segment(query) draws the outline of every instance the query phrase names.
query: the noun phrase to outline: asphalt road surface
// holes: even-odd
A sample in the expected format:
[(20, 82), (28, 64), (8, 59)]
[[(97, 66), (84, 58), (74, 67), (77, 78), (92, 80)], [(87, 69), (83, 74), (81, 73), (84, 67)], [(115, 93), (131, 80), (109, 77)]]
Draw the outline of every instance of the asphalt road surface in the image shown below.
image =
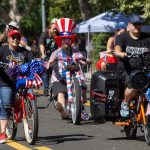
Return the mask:
[[(145, 143), (143, 133), (142, 133), (139, 128), (138, 131), (137, 138), (133, 140), (130, 140), (126, 138), (125, 133), (121, 133), (120, 130), (123, 128), (113, 125), (111, 121), (108, 121), (104, 124), (100, 124), (96, 123), (91, 119), (88, 121), (81, 121), (81, 125), (74, 125), (71, 121), (65, 120), (61, 120), (61, 119), (58, 113), (54, 108), (53, 103), (50, 104), (48, 108), (46, 108), (46, 107), (48, 103), (48, 98), (43, 96), (39, 96), (37, 101), (39, 114), (39, 134), (38, 139), (35, 145), (29, 145), (25, 140), (22, 124), (19, 125), (18, 130), (17, 136), (15, 141), (9, 141), (5, 144), (1, 144), (0, 146), (0, 150), (15, 150), (13, 149), (22, 150), (150, 150), (150, 146), (149, 146)], [(89, 104), (86, 108), (87, 112), (90, 114)]]

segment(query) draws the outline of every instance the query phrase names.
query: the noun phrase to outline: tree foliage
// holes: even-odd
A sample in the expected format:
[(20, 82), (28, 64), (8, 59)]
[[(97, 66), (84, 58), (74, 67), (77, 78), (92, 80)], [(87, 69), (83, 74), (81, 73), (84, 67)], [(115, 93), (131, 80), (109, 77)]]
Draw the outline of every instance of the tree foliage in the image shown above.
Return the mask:
[(116, 4), (115, 0), (112, 1), (108, 0), (89, 0), (89, 4), (91, 5), (93, 12), (93, 14), (94, 16), (104, 12), (112, 9), (120, 7)]
[[(47, 23), (53, 18), (69, 17), (72, 18), (78, 23), (83, 20), (86, 20), (93, 16), (97, 15), (105, 11), (107, 11), (115, 8), (117, 10), (123, 12), (127, 14), (136, 13), (141, 15), (145, 18), (146, 22), (150, 24), (150, 9), (149, 0), (141, 0), (143, 1), (135, 0), (115, 0), (113, 1), (107, 0), (58, 0), (45, 0), (46, 19)], [(42, 30), (42, 18), (41, 1), (43, 0), (0, 0), (0, 11), (1, 15), (0, 18), (1, 22), (3, 22), (7, 24), (10, 20), (14, 20), (18, 22), (21, 26), (22, 30), (28, 36), (38, 36), (41, 34)]]
[(93, 45), (94, 52), (93, 50), (92, 53), (92, 57), (91, 57), (93, 61), (94, 59), (95, 63), (99, 58), (99, 52), (107, 50), (106, 49), (106, 47), (109, 36), (110, 38), (111, 33), (101, 33), (93, 35), (92, 41)]
[(118, 6), (119, 6), (118, 10), (122, 12), (125, 12), (126, 14), (130, 14), (134, 13), (139, 14), (144, 18), (145, 18), (146, 23), (149, 24), (150, 24), (150, 6), (149, 2), (150, 2), (149, 0), (141, 0), (143, 1), (135, 0), (115, 0)]
[(55, 0), (57, 1), (52, 0), (48, 0), (46, 1), (47, 3), (47, 15), (48, 21), (52, 19), (53, 18), (61, 18), (63, 17), (72, 18), (76, 21), (80, 20), (81, 21), (82, 19), (80, 13), (79, 6), (77, 0)]
[[(42, 25), (41, 21), (42, 23), (41, 6), (41, 1), (39, 0), (37, 0), (33, 2), (31, 7), (30, 10), (26, 8), (26, 12), (25, 14), (27, 15), (23, 15), (23, 16), (20, 21), (20, 25), (23, 33), (24, 34), (27, 36), (32, 37), (36, 37), (40, 35), (42, 31)], [(23, 6), (20, 5), (18, 9), (20, 10), (23, 9)], [(22, 0), (25, 1), (27, 0)]]

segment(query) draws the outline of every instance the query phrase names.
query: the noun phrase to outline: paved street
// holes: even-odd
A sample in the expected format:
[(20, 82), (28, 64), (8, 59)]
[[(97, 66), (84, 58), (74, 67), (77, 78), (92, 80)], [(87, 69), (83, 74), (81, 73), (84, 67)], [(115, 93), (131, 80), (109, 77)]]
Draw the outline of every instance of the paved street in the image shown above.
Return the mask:
[[(139, 132), (136, 139), (134, 140), (130, 140), (126, 139), (125, 134), (120, 132), (121, 128), (114, 125), (110, 122), (106, 122), (105, 124), (100, 124), (96, 123), (92, 120), (86, 121), (82, 121), (80, 125), (76, 126), (71, 123), (70, 121), (66, 121), (62, 120), (61, 119), (59, 115), (54, 108), (52, 102), (48, 108), (44, 108), (46, 107), (48, 103), (48, 99), (43, 96), (39, 97), (38, 98), (39, 122), (39, 135), (38, 140), (36, 144), (32, 146), (28, 145), (25, 141), (22, 125), (19, 125), (19, 129), (17, 135), (15, 143), (11, 141), (10, 141), (5, 145), (0, 145), (0, 149), (9, 150), (17, 149), (22, 150), (38, 149), (41, 150), (96, 150), (149, 150), (150, 148), (149, 146), (147, 146), (144, 140), (143, 133)], [(88, 113), (90, 113), (89, 106), (86, 107)]]

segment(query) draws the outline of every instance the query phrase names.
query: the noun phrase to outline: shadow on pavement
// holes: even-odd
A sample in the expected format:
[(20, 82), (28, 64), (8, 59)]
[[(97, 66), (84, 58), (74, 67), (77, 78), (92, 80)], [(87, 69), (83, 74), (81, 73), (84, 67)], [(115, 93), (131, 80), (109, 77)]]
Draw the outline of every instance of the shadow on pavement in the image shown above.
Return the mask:
[(124, 137), (110, 138), (105, 139), (107, 140), (134, 140), (141, 141), (145, 141), (145, 140), (144, 136), (136, 136), (136, 138), (130, 138)]
[(37, 140), (36, 144), (39, 144), (37, 143), (47, 145), (57, 144), (70, 141), (75, 141), (88, 140), (92, 139), (94, 136), (87, 135), (83, 134), (71, 134), (67, 135), (63, 135), (51, 136), (38, 137), (38, 142)]

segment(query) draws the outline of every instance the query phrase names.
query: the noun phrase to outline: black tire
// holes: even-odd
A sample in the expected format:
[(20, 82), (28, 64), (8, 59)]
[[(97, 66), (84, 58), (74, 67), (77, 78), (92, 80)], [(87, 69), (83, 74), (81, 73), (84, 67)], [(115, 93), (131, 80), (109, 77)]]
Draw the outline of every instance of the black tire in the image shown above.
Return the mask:
[(137, 131), (137, 127), (129, 126), (124, 126), (124, 130), (126, 134), (126, 137), (130, 139), (132, 139), (136, 138)]
[(92, 97), (90, 97), (90, 108), (92, 120), (93, 118), (95, 121), (96, 117), (95, 106), (94, 105), (95, 99)]
[(147, 124), (144, 126), (144, 130), (145, 140), (148, 145), (150, 145), (150, 115), (148, 115), (147, 118)]
[(10, 118), (7, 125), (6, 130), (6, 132), (8, 139), (13, 140), (15, 139), (17, 132), (17, 122), (16, 124), (13, 118)]
[(71, 114), (72, 120), (75, 125), (79, 125), (81, 120), (81, 92), (82, 90), (80, 84), (79, 86), (79, 82), (77, 78), (75, 76), (72, 80), (72, 86), (73, 98), (73, 102), (71, 104)]
[[(36, 100), (30, 100), (29, 98), (25, 100), (25, 107), (27, 115), (27, 118), (24, 118), (23, 121), (24, 130), (26, 139), (29, 144), (35, 144), (36, 141), (38, 136), (38, 129), (39, 125), (38, 118), (38, 111), (36, 103)], [(30, 122), (31, 121), (33, 122)]]
[(97, 102), (94, 100), (96, 99), (90, 98), (90, 104), (91, 116), (94, 121), (100, 123), (105, 123), (106, 121), (106, 116), (105, 103)]

